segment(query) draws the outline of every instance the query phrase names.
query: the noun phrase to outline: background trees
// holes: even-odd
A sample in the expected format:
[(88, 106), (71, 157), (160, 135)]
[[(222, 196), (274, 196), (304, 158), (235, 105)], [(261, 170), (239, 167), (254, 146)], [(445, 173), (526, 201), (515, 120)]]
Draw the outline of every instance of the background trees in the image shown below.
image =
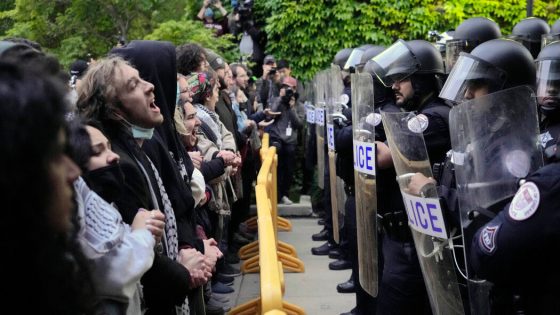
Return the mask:
[[(255, 0), (254, 15), (257, 24), (262, 25), (268, 34), (268, 53), (290, 60), (297, 76), (307, 80), (318, 70), (327, 66), (336, 52), (344, 47), (353, 47), (368, 43), (388, 45), (397, 39), (428, 38), (428, 30), (446, 31), (452, 29), (464, 19), (475, 16), (484, 16), (494, 19), (502, 28), (502, 34), (507, 35), (515, 23), (526, 16), (526, 1), (508, 0), (496, 1), (484, 0), (312, 0)], [(15, 36), (25, 37), (39, 42), (47, 51), (57, 55), (63, 64), (67, 65), (76, 58), (85, 58), (89, 52), (94, 56), (102, 56), (122, 38), (127, 39), (149, 39), (168, 40), (174, 43), (197, 42), (222, 54), (231, 62), (239, 57), (235, 39), (230, 36), (218, 38), (212, 36), (195, 17), (203, 0), (1, 0), (0, 5), (0, 37)], [(547, 20), (551, 24), (560, 17), (560, 0), (534, 0), (533, 15)]]

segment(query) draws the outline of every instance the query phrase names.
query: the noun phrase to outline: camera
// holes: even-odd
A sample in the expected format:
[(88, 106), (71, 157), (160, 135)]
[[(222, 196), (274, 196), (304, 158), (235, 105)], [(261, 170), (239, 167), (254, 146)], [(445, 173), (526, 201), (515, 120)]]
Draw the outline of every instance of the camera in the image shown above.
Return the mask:
[(276, 67), (272, 67), (269, 71), (268, 75), (270, 76), (274, 76), (276, 73), (277, 69)]
[(295, 93), (291, 87), (286, 87), (285, 90), (285, 94), (288, 99), (291, 99), (295, 94)]
[(215, 5), (217, 1), (218, 0), (209, 0), (209, 5)]

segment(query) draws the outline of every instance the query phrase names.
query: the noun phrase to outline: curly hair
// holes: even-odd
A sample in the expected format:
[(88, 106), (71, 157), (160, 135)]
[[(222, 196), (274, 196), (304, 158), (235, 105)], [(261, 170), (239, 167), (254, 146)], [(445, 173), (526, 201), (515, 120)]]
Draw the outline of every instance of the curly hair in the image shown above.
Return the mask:
[(192, 43), (190, 44), (186, 44), (176, 47), (177, 68), (177, 72), (182, 74), (187, 75), (193, 72), (197, 72), (201, 70), (200, 67), (201, 63), (206, 59), (206, 54), (204, 48), (196, 44)]

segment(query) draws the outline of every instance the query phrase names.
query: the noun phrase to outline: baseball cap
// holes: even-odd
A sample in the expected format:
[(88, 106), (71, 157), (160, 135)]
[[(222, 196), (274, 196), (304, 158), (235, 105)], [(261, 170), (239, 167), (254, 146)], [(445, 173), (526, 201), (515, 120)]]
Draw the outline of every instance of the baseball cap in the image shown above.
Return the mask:
[(78, 59), (73, 62), (70, 67), (70, 74), (71, 76), (75, 76), (79, 78), (85, 73), (88, 67), (88, 65), (86, 61)]
[(207, 60), (211, 68), (215, 71), (226, 68), (225, 67), (225, 62), (223, 58), (211, 50), (209, 49), (205, 49)]
[(264, 58), (263, 63), (264, 64), (271, 64), (276, 63), (275, 57), (272, 55), (268, 55)]

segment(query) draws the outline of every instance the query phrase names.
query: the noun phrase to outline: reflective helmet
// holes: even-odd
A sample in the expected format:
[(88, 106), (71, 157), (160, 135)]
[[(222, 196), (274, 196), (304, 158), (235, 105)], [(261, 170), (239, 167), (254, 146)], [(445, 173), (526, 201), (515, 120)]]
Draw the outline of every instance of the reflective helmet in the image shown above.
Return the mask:
[(558, 41), (560, 40), (560, 19), (558, 19), (553, 25), (551, 29), (550, 30), (549, 34), (544, 34), (542, 37), (541, 44), (541, 48), (553, 42)]
[(536, 60), (536, 93), (540, 111), (546, 115), (557, 114), (560, 110), (560, 42), (555, 42), (548, 45), (542, 49)]
[(546, 21), (539, 18), (534, 17), (530, 17), (520, 21), (515, 25), (509, 38), (517, 41), (523, 44), (531, 53), (534, 59), (536, 58), (540, 51), (541, 45), (541, 41), (542, 35), (550, 33), (550, 28)]
[(340, 68), (349, 72), (355, 72), (356, 66), (360, 63), (362, 55), (364, 54), (365, 50), (361, 48), (357, 47), (359, 48), (354, 48), (351, 52), (344, 65), (344, 66)]
[(444, 74), (443, 62), (440, 54), (433, 44), (423, 40), (414, 40), (406, 42), (402, 40), (398, 40), (394, 44), (372, 59), (373, 63), (373, 71), (382, 83), (388, 87), (393, 85), (393, 83), (403, 80), (413, 74)]
[(334, 56), (333, 61), (332, 63), (337, 65), (342, 69), (343, 69), (345, 65), (353, 50), (352, 48), (346, 48), (336, 52), (338, 53)]
[(369, 60), (381, 53), (381, 52), (385, 50), (385, 46), (375, 45), (369, 45), (370, 47), (366, 50), (364, 52), (361, 57), (360, 63), (359, 65), (363, 67), (367, 64)]
[(480, 44), (493, 39), (497, 39), (501, 37), (501, 32), (498, 24), (488, 18), (480, 17), (474, 17), (463, 21), (456, 29), (453, 35), (453, 40), (446, 41), (446, 72), (449, 73), (456, 62), (461, 52), (470, 52)]
[(373, 46), (365, 52), (362, 56), (362, 61), (364, 64), (363, 68), (363, 72), (368, 73), (373, 76), (374, 88), (374, 104), (378, 105), (382, 104), (390, 99), (392, 95), (392, 91), (390, 87), (387, 87), (382, 84), (377, 77), (374, 71), (375, 64), (372, 58), (373, 58), (381, 53), (386, 49), (382, 46)]
[(507, 39), (495, 39), (481, 44), (474, 49), (470, 54), (462, 52), (448, 78), (440, 94), (440, 97), (454, 102), (459, 103), (465, 100), (465, 93), (469, 90), (476, 88), (483, 87), (487, 88), (487, 93), (492, 93), (502, 89), (523, 85), (528, 85), (534, 88), (535, 80), (535, 66), (530, 52), (521, 44), (515, 41)]

